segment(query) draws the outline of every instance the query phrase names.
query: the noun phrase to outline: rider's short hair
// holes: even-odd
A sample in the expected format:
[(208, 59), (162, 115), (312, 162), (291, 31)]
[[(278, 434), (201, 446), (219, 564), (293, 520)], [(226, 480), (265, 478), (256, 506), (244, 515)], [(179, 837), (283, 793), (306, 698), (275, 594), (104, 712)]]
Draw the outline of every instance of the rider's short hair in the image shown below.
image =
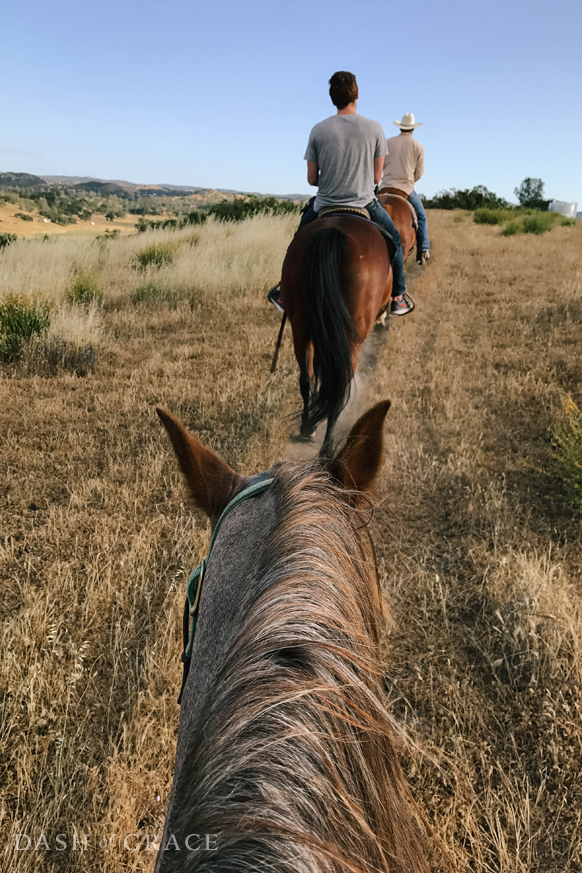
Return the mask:
[(345, 71), (339, 71), (334, 73), (329, 82), (330, 87), (329, 92), (331, 100), (336, 107), (341, 110), (351, 103), (358, 99), (358, 88), (356, 78), (353, 73)]

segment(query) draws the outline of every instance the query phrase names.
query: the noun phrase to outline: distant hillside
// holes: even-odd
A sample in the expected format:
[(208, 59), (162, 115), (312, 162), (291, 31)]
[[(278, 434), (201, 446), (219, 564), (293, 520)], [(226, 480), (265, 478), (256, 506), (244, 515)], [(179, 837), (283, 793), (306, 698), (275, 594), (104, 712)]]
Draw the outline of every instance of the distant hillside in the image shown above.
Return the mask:
[(90, 191), (105, 196), (115, 195), (121, 197), (131, 197), (133, 192), (118, 184), (111, 182), (89, 181), (88, 182), (76, 183), (75, 182), (74, 187), (81, 190)]
[(189, 196), (193, 194), (210, 195), (218, 194), (233, 195), (244, 195), (253, 194), (260, 197), (273, 196), (287, 200), (303, 200), (307, 198), (307, 194), (287, 194), (283, 195), (244, 191), (235, 189), (208, 188), (184, 185), (175, 185), (167, 183), (154, 184), (136, 183), (118, 179), (106, 180), (95, 177), (88, 177), (53, 175), (46, 175), (42, 177), (46, 182), (77, 186), (83, 190), (90, 190), (99, 193), (113, 193), (96, 187), (89, 187), (89, 183), (98, 183), (102, 185), (113, 185), (118, 186), (126, 192), (131, 192), (132, 196), (146, 197), (165, 196)]
[(46, 175), (42, 177), (46, 182), (53, 183), (58, 183), (74, 185), (91, 182), (103, 182), (110, 183), (129, 188), (136, 187), (133, 183), (123, 180), (116, 179), (110, 180), (104, 180), (97, 177), (92, 177), (86, 176), (82, 177), (76, 176), (52, 175)]
[(307, 194), (294, 194), (276, 195), (230, 189), (211, 189), (187, 185), (179, 186), (171, 184), (140, 184), (122, 180), (106, 180), (95, 177), (87, 177), (56, 175), (47, 175), (42, 177), (25, 173), (5, 172), (0, 174), (0, 187), (26, 189), (40, 188), (46, 190), (48, 185), (56, 190), (63, 187), (76, 189), (80, 192), (90, 192), (102, 197), (116, 196), (122, 199), (131, 200), (170, 197), (192, 198), (201, 203), (218, 202), (221, 198), (230, 199), (236, 195), (243, 196), (251, 194), (259, 197), (273, 196), (281, 200), (306, 200)]
[(216, 193), (223, 194), (240, 194), (248, 192), (239, 192), (232, 189), (211, 189), (186, 185), (180, 186), (169, 184), (144, 184), (134, 183), (124, 180), (105, 180), (94, 177), (62, 176), (48, 175), (43, 177), (44, 181), (49, 183), (73, 186), (82, 190), (91, 191), (105, 196), (114, 194), (120, 197), (186, 197), (195, 194), (212, 195)]
[(8, 187), (27, 188), (46, 184), (44, 179), (38, 176), (26, 173), (10, 172), (0, 173), (0, 187)]

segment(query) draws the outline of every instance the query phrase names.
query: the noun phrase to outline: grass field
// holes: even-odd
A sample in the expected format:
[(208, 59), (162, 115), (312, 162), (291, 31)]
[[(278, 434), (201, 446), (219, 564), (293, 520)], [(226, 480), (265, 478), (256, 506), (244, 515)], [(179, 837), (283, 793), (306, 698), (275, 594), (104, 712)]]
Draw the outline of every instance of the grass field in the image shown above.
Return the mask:
[[(0, 233), (14, 233), (21, 237), (29, 239), (45, 235), (52, 236), (72, 235), (77, 236), (94, 236), (107, 230), (117, 229), (122, 234), (134, 233), (139, 216), (127, 215), (123, 218), (116, 218), (112, 221), (106, 220), (104, 215), (95, 213), (89, 221), (78, 220), (75, 224), (62, 226), (52, 222), (45, 222), (38, 212), (30, 213), (23, 213), (31, 216), (33, 221), (26, 221), (14, 216), (20, 209), (12, 203), (1, 203), (0, 208)], [(149, 216), (153, 218), (160, 218), (160, 216)]]
[[(208, 526), (184, 505), (182, 482), (153, 407), (164, 403), (231, 464), (246, 473), (259, 472), (290, 451), (291, 416), (300, 406), (296, 367), (287, 333), (276, 375), (268, 375), (279, 319), (263, 294), (277, 278), (295, 219), (258, 217), (235, 226), (211, 223), (197, 230), (149, 233), (99, 243), (74, 237), (16, 242), (0, 253), (0, 300), (41, 301), (51, 313), (50, 336), (24, 347), (23, 356), (1, 370), (0, 610), (2, 631), (0, 746), (0, 816), (2, 869), (13, 871), (152, 871), (155, 857), (145, 838), (161, 829), (172, 776), (178, 716), (181, 616), (186, 578), (208, 544)], [(413, 791), (460, 872), (582, 871), (582, 552), (575, 490), (569, 502), (559, 502), (552, 437), (582, 403), (582, 227), (556, 227), (542, 236), (501, 237), (497, 227), (476, 224), (462, 213), (429, 212), (433, 258), (413, 287), (418, 309), (406, 319), (393, 319), (361, 404), (392, 398), (386, 431), (386, 455), (372, 527), (382, 579), (393, 617), (385, 640), (391, 710), (414, 740), (403, 762)], [(94, 348), (98, 360), (83, 378), (69, 364), (47, 377), (36, 363), (51, 339)], [(94, 280), (100, 294), (91, 302), (75, 303), (70, 291), (81, 274)], [(123, 848), (127, 834), (138, 834), (139, 852)], [(15, 849), (17, 834), (30, 834), (31, 848)], [(169, 260), (142, 254), (152, 247), (171, 253)], [(67, 850), (56, 852), (58, 834), (67, 834)]]

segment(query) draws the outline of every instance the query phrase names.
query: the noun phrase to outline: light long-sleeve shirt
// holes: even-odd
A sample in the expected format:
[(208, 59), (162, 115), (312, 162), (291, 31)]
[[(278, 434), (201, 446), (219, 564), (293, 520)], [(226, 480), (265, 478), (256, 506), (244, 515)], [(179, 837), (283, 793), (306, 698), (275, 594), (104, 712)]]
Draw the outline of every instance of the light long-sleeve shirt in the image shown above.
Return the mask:
[(388, 154), (385, 160), (383, 176), (380, 187), (387, 187), (398, 188), (408, 195), (413, 191), (415, 182), (421, 178), (424, 172), (424, 148), (418, 141), (414, 139), (411, 132), (402, 131), (399, 135), (387, 139)]

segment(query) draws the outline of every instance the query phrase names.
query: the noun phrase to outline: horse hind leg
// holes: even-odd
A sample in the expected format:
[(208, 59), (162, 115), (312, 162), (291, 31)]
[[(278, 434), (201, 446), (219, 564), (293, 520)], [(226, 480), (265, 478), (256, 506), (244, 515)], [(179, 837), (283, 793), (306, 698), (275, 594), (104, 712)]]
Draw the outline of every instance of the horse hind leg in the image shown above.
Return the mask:
[(313, 438), (316, 429), (310, 424), (309, 405), (311, 386), (311, 382), (308, 369), (307, 362), (300, 369), (299, 385), (301, 394), (303, 401), (303, 409), (300, 430), (300, 435), (302, 438), (309, 439)]
[(425, 264), (424, 263), (423, 255), (422, 250), (422, 243), (420, 231), (419, 227), (417, 225), (416, 230), (416, 262), (421, 265)]
[(318, 456), (323, 459), (331, 459), (333, 452), (333, 433), (339, 416), (339, 412), (335, 412), (328, 417), (325, 435), (323, 443)]

